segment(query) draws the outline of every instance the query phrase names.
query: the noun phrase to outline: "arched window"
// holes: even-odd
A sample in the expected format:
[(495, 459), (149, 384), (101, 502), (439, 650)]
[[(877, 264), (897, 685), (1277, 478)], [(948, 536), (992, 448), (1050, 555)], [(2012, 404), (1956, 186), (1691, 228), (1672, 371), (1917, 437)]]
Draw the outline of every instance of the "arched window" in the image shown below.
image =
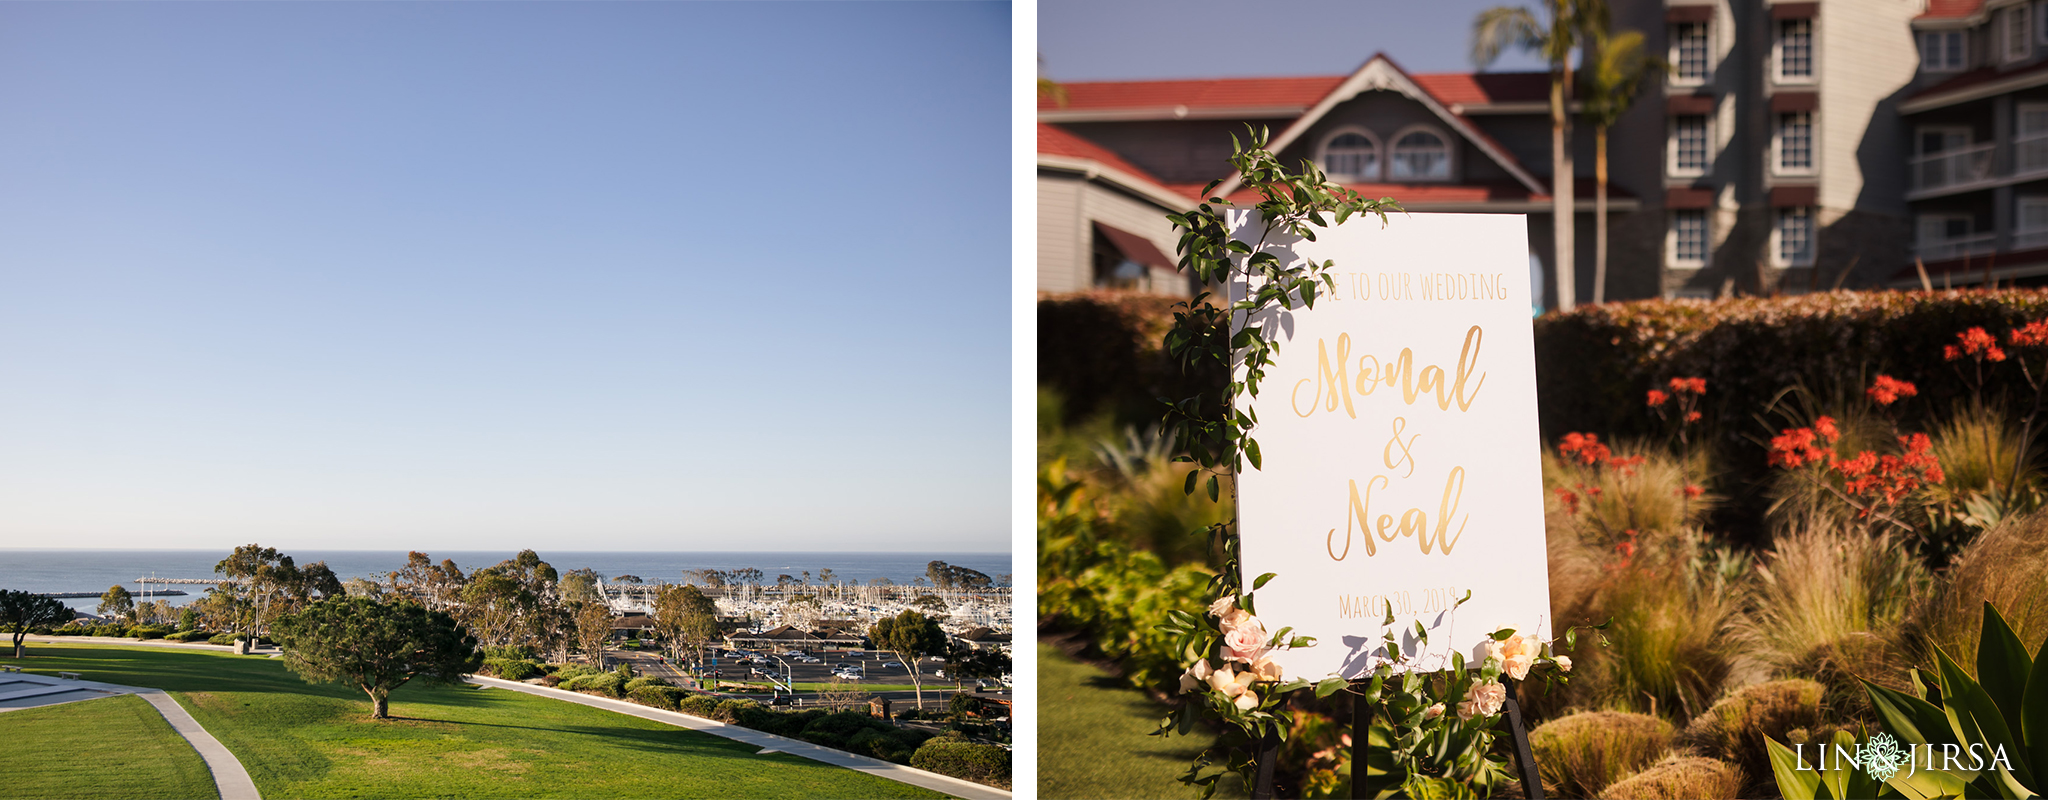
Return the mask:
[(1330, 177), (1340, 180), (1378, 180), (1380, 172), (1378, 147), (1372, 139), (1363, 134), (1355, 132), (1343, 132), (1331, 139), (1326, 143), (1321, 161)]
[(1449, 179), (1451, 169), (1449, 148), (1441, 136), (1429, 130), (1413, 130), (1402, 135), (1395, 140), (1390, 161), (1390, 179), (1397, 180), (1441, 181)]

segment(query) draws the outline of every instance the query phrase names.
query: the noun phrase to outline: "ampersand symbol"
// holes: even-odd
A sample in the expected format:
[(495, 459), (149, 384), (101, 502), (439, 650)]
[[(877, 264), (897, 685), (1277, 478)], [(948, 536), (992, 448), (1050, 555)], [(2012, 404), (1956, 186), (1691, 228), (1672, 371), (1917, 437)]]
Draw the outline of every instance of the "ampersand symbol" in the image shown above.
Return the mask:
[[(1399, 468), (1404, 461), (1407, 465), (1407, 471), (1402, 477), (1411, 477), (1416, 466), (1411, 451), (1412, 443), (1420, 437), (1419, 433), (1403, 439), (1402, 435), (1405, 429), (1405, 417), (1395, 417), (1392, 422), (1393, 437), (1383, 449), (1383, 461), (1389, 469)], [(1402, 452), (1402, 456), (1398, 460), (1393, 457), (1392, 452), (1397, 446)]]

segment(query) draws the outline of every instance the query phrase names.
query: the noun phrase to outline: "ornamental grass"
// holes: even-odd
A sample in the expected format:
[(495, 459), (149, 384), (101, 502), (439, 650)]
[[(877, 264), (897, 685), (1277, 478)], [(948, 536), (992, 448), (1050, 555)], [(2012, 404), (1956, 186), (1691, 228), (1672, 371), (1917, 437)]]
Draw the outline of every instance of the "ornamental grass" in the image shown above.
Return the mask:
[(1744, 777), (1740, 768), (1735, 765), (1709, 758), (1690, 756), (1673, 756), (1636, 775), (1612, 785), (1598, 796), (1602, 800), (1731, 800), (1742, 796)]
[(1813, 514), (1801, 523), (1780, 531), (1771, 550), (1761, 555), (1749, 586), (1748, 610), (1737, 620), (1735, 640), (1745, 654), (1772, 675), (1811, 677), (1826, 687), (1828, 704), (1844, 713), (1861, 714), (1867, 707), (1867, 697), (1858, 677), (1903, 689), (1912, 663), (1908, 621), (1933, 594), (1934, 576), (1890, 533), (1872, 535), (1846, 529), (1837, 515)]
[(1756, 684), (1736, 690), (1693, 719), (1680, 737), (1680, 741), (1696, 753), (1737, 765), (1745, 775), (1767, 778), (1771, 775), (1765, 738), (1786, 742), (1789, 732), (1815, 729), (1823, 722), (1822, 701), (1827, 689), (1818, 682), (1801, 679), (1787, 679)]
[[(2033, 643), (2048, 638), (2048, 512), (2037, 512), (2006, 521), (1983, 534), (1962, 550), (1934, 601), (1925, 604), (1910, 624), (1925, 635), (1915, 640), (1938, 646), (1970, 674), (1975, 674), (1983, 602), (1991, 602), (2023, 642)], [(1934, 663), (1932, 651), (1924, 645), (1914, 654), (1918, 663), (1925, 665)]]
[(1594, 797), (1609, 786), (1645, 768), (1666, 755), (1675, 733), (1669, 722), (1650, 715), (1610, 711), (1574, 713), (1545, 723), (1529, 731), (1529, 740), (1548, 795), (1560, 797)]

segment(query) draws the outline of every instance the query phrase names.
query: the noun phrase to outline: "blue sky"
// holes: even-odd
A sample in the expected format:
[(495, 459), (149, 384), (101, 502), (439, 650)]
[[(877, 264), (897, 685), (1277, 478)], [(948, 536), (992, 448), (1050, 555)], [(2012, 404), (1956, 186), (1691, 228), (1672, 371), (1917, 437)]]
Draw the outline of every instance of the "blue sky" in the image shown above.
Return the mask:
[(986, 2), (817, 4), (612, 3), (0, 4), (0, 280), (0, 546), (347, 548), (1002, 551), (1009, 549), (1009, 6)]
[[(1471, 22), (1484, 8), (1524, 4), (1507, 0), (1272, 0), (1252, 4), (1236, 0), (1131, 0), (1109, 3), (1086, 0), (1040, 0), (1038, 25), (1042, 75), (1060, 81), (1135, 80), (1222, 77), (1333, 75), (1351, 71), (1382, 50), (1406, 70), (1419, 73), (1473, 71), (1469, 58)], [(1543, 63), (1518, 52), (1506, 54), (1490, 68), (1495, 71), (1544, 70)]]

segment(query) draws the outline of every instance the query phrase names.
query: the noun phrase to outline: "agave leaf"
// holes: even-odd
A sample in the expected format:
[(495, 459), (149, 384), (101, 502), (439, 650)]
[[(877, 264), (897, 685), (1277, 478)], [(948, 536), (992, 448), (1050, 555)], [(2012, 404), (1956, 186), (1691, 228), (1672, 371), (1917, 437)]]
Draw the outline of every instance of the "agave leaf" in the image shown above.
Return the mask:
[(2022, 702), (2021, 726), (2027, 749), (2024, 755), (2014, 754), (2016, 758), (2022, 758), (2029, 762), (2035, 776), (2048, 776), (2048, 640), (2044, 640), (2042, 647), (2035, 657)]
[(1988, 600), (1984, 603), (1982, 629), (1979, 646), (1977, 670), (1982, 687), (1996, 706), (2002, 718), (2013, 733), (2020, 733), (2021, 709), (2032, 662), (2019, 639)]
[(1864, 680), (1874, 707), (1878, 710), (1882, 728), (1899, 740), (1902, 745), (1955, 743), (1943, 710), (1926, 701)]
[[(1971, 678), (1937, 646), (1936, 655), (1943, 678), (1944, 712), (1962, 744), (1979, 743), (1988, 748), (2003, 748), (2007, 754), (2019, 752), (2019, 748), (1996, 705), (1981, 684)], [(2015, 775), (2022, 783), (2031, 784), (2031, 772), (2022, 761), (2014, 764)], [(1968, 776), (1964, 780), (1975, 780), (1980, 770), (1967, 770), (1957, 773)]]
[(1785, 800), (1818, 800), (1821, 783), (1820, 773), (1810, 768), (1801, 769), (1799, 759), (1793, 750), (1775, 740), (1766, 737), (1765, 741), (1773, 774), (1780, 791)]

